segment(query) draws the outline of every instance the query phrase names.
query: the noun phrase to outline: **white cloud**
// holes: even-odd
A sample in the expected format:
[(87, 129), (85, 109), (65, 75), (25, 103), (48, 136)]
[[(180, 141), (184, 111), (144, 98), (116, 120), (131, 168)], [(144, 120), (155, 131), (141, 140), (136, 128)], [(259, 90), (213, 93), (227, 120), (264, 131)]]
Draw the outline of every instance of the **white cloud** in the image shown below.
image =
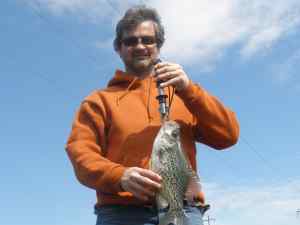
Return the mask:
[(270, 48), (271, 46), (290, 32), (296, 29), (300, 22), (300, 1), (288, 0), (287, 1), (281, 0), (270, 1), (262, 0), (254, 0), (250, 1), (244, 0), (215, 0), (189, 1), (190, 5), (180, 0), (172, 0), (172, 8), (169, 1), (158, 1), (153, 1), (155, 6), (159, 9), (165, 22), (168, 36), (168, 41), (165, 47), (165, 54), (169, 57), (175, 57), (185, 61), (214, 61), (220, 57), (226, 48), (239, 44), (241, 53), (245, 57), (250, 57), (255, 54)]
[(251, 7), (246, 13), (243, 19), (245, 19), (246, 23), (247, 29), (248, 34), (246, 38), (246, 43), (241, 51), (244, 56), (250, 56), (258, 51), (270, 48), (273, 44), (283, 38), (289, 33), (295, 31), (300, 23), (300, 2), (292, 0), (284, 1), (280, 0), (268, 1), (256, 0), (250, 5)]
[[(259, 53), (264, 52), (271, 48), (275, 43), (284, 38), (290, 33), (297, 30), (300, 23), (300, 0), (254, 0), (250, 1), (246, 0), (191, 0), (187, 1), (177, 0), (149, 0), (144, 2), (151, 6), (157, 8), (160, 13), (167, 32), (167, 41), (162, 51), (164, 57), (169, 59), (178, 61), (182, 63), (201, 63), (204, 65), (212, 65), (224, 54), (225, 49), (235, 46), (239, 46), (241, 55), (244, 57), (249, 58)], [(57, 14), (68, 13), (83, 15), (91, 21), (100, 23), (108, 19), (114, 23), (120, 16), (128, 6), (142, 2), (137, 0), (126, 1), (114, 0), (25, 0), (23, 1), (37, 2)]]
[(217, 184), (204, 184), (205, 190), (208, 198), (208, 202), (212, 204), (212, 208), (208, 213), (211, 217), (215, 217), (217, 219), (216, 224), (223, 225), (261, 225), (270, 224), (274, 225), (293, 224), (297, 224), (296, 211), (300, 206), (300, 180), (296, 180), (292, 181), (280, 182), (276, 184), (262, 185), (256, 185), (244, 187), (228, 186)]

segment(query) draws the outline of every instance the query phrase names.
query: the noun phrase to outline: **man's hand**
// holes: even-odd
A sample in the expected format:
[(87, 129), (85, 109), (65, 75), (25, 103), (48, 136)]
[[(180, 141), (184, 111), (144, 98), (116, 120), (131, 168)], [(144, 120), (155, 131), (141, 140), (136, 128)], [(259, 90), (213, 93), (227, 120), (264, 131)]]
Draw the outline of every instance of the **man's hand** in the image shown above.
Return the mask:
[(177, 64), (168, 62), (162, 62), (155, 65), (155, 76), (157, 80), (158, 81), (162, 81), (161, 86), (162, 87), (170, 86), (170, 85), (174, 87), (179, 91), (183, 90), (187, 87), (189, 83), (189, 79), (187, 75), (181, 66)]
[(131, 167), (127, 169), (126, 169), (121, 179), (121, 187), (122, 187), (124, 191), (130, 192), (136, 197), (141, 200), (146, 201), (147, 201), (154, 197), (156, 192), (161, 188), (161, 184), (160, 183), (162, 179), (159, 175), (150, 170), (140, 168), (136, 167)]

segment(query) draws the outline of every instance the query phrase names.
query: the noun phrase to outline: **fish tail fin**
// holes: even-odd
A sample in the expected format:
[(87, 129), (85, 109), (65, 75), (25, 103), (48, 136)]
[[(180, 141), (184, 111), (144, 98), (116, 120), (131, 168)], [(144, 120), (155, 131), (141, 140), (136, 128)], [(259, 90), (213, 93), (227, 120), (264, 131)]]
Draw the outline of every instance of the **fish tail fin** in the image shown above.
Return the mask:
[(190, 225), (189, 220), (186, 214), (184, 212), (180, 213), (182, 214), (176, 215), (170, 212), (167, 212), (159, 221), (159, 225)]

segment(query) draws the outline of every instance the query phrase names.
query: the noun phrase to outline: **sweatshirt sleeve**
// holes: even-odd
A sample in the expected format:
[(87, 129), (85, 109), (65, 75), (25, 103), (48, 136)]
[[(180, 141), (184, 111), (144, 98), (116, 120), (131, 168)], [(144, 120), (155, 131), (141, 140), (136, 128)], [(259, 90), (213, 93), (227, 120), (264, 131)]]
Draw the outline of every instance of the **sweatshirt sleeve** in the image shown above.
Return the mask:
[(105, 145), (106, 139), (105, 128), (106, 130), (105, 121), (105, 114), (104, 107), (91, 101), (84, 101), (81, 105), (76, 115), (68, 141), (67, 140), (66, 150), (71, 161), (77, 178), (84, 185), (93, 189), (106, 193), (115, 193), (121, 191), (120, 183), (120, 179), (124, 172), (125, 168), (121, 165), (113, 162), (104, 157), (105, 153)]
[(205, 144), (213, 148), (218, 149), (224, 149), (233, 145), (237, 142), (239, 135), (239, 125), (235, 113), (223, 105), (218, 99), (211, 95), (200, 86), (190, 81), (188, 87), (182, 91), (176, 93), (181, 98), (188, 109), (194, 116), (193, 129), (196, 140), (201, 143)]

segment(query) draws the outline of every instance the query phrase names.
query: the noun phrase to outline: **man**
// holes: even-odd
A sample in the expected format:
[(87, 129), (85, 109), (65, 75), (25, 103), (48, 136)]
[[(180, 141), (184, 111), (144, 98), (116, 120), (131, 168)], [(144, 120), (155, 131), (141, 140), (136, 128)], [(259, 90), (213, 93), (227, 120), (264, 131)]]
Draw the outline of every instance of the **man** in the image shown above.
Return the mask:
[[(109, 225), (122, 224), (135, 225), (158, 224), (157, 213), (155, 209), (154, 196), (161, 187), (161, 177), (148, 169), (153, 141), (161, 125), (158, 102), (156, 98), (157, 94), (156, 82), (160, 80), (162, 88), (172, 87), (176, 90), (171, 104), (169, 118), (176, 121), (180, 124), (182, 145), (194, 170), (196, 171), (196, 141), (203, 143), (216, 149), (224, 149), (236, 143), (239, 135), (239, 127), (234, 113), (224, 106), (214, 97), (209, 94), (201, 87), (191, 81), (180, 65), (169, 62), (162, 62), (155, 65), (161, 48), (164, 42), (164, 30), (161, 24), (159, 16), (155, 10), (144, 6), (138, 6), (128, 10), (117, 26), (114, 47), (124, 63), (125, 67), (125, 72), (117, 70), (114, 76), (105, 89), (94, 92), (83, 101), (76, 116), (66, 148), (68, 155), (72, 162), (78, 180), (83, 184), (95, 190), (97, 194), (96, 214), (98, 214), (97, 225)], [(196, 220), (195, 224), (201, 224), (201, 212), (196, 207), (186, 206), (186, 213)], [(204, 202), (200, 192), (194, 199)]]

